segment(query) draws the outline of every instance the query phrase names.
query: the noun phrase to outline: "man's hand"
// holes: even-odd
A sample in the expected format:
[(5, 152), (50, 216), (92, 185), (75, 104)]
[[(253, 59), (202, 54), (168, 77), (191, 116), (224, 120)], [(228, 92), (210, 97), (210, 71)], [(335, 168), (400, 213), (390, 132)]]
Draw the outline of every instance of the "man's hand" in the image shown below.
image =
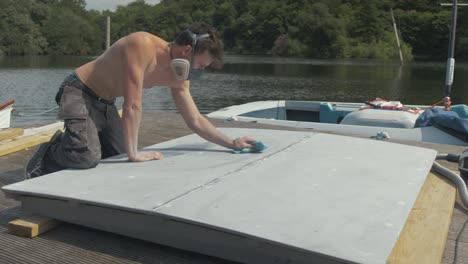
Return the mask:
[(253, 147), (250, 143), (258, 141), (254, 139), (249, 137), (241, 137), (239, 138), (235, 138), (237, 139), (233, 140), (233, 148), (234, 150), (238, 150), (244, 148), (253, 148)]
[(143, 152), (138, 152), (135, 158), (131, 159), (129, 159), (133, 162), (142, 162), (152, 160), (159, 160), (163, 158), (163, 156), (160, 152), (154, 151), (145, 151)]

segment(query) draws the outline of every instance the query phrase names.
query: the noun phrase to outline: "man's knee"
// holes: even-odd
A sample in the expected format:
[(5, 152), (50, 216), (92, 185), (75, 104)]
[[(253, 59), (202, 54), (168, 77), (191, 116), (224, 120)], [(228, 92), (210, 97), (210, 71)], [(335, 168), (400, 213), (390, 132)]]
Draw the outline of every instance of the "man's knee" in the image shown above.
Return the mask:
[(76, 167), (74, 168), (81, 169), (87, 169), (96, 167), (99, 164), (100, 158), (101, 157), (87, 156), (85, 158), (76, 163)]
[(71, 150), (65, 151), (65, 152), (67, 156), (67, 167), (77, 169), (86, 169), (93, 168), (97, 166), (101, 158), (101, 152), (99, 151), (91, 151), (90, 149), (86, 149), (84, 150)]
[(70, 168), (77, 169), (86, 169), (96, 167), (99, 162), (101, 158), (101, 154), (100, 150), (91, 150), (86, 147), (80, 149), (68, 148), (62, 144), (58, 144), (51, 146), (47, 154), (47, 162), (47, 166), (52, 167), (58, 167), (61, 169), (66, 169)]

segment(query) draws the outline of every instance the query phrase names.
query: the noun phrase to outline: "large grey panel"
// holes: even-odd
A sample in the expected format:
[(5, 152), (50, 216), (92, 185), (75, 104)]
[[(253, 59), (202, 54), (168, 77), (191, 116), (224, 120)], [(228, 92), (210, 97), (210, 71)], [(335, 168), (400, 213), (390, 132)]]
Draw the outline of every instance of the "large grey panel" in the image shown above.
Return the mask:
[[(305, 263), (326, 258), (331, 261), (370, 263), (384, 263), (391, 252), (435, 157), (435, 151), (384, 142), (323, 134), (283, 131), (236, 129), (224, 129), (231, 136), (249, 135), (262, 140), (270, 146), (264, 153), (236, 155), (192, 135), (152, 146), (165, 154), (166, 159), (143, 163), (129, 163), (116, 158), (103, 161), (97, 168), (89, 170), (67, 170), (5, 187), (5, 191), (16, 195), (28, 209), (65, 220), (160, 243), (245, 262)], [(186, 237), (190, 230), (197, 236), (192, 244)], [(124, 222), (117, 215), (125, 215)], [(174, 219), (176, 225), (166, 219)]]

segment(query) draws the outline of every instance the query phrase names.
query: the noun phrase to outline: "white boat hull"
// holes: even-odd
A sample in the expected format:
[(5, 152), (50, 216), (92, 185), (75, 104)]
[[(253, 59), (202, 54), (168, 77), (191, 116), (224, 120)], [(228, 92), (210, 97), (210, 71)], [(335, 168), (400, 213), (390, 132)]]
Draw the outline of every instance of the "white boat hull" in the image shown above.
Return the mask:
[[(410, 128), (396, 127), (392, 123), (395, 113), (400, 111), (379, 111), (383, 116), (387, 112), (389, 115), (388, 125), (394, 127), (385, 127), (377, 125), (377, 121), (375, 126), (369, 125), (326, 123), (322, 123), (318, 121), (307, 121), (287, 120), (288, 111), (298, 111), (316, 113), (320, 112), (320, 105), (324, 102), (304, 101), (283, 101), (261, 101), (227, 107), (208, 114), (207, 117), (228, 120), (233, 120), (245, 122), (253, 122), (281, 126), (311, 129), (336, 133), (341, 133), (369, 137), (375, 137), (385, 131), (390, 138), (400, 140), (414, 141), (463, 146), (468, 146), (468, 143), (442, 131), (434, 127)], [(357, 111), (366, 104), (360, 103), (350, 103), (330, 102), (329, 104), (333, 106), (340, 111), (349, 112)], [(417, 106), (423, 108), (428, 106)]]
[(11, 117), (12, 105), (9, 106), (1, 110), (0, 111), (0, 128), (9, 128), (10, 126)]

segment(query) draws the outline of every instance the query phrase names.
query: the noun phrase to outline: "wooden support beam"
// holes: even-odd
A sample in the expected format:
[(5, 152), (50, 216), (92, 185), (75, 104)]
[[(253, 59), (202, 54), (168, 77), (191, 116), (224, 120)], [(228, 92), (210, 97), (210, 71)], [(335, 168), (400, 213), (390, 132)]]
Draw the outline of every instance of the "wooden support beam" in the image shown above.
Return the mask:
[(0, 141), (11, 139), (15, 137), (23, 135), (24, 131), (24, 129), (18, 128), (6, 128), (4, 129), (0, 129)]
[(107, 16), (106, 19), (106, 50), (109, 49), (110, 45), (110, 22), (111, 24), (110, 20), (110, 16)]
[(424, 184), (395, 246), (391, 254), (387, 260), (387, 263), (397, 264), (409, 263), (407, 264), (422, 263), (428, 264), (435, 263), (441, 263), (451, 221), (456, 197), (456, 188), (442, 176), (437, 175), (430, 173)]
[(36, 134), (28, 136), (21, 136), (0, 144), (0, 156), (2, 156), (15, 152), (28, 148), (32, 147), (45, 142), (49, 141), (52, 136), (57, 130), (53, 129)]
[(390, 10), (393, 24), (395, 36), (396, 37), (397, 47), (399, 51), (400, 62), (402, 66), (404, 63), (404, 62), (402, 50), (400, 43), (398, 31), (394, 16), (393, 9), (391, 8)]
[(51, 218), (37, 215), (31, 215), (15, 220), (8, 223), (8, 229), (11, 234), (18, 236), (24, 237), (33, 238), (54, 228), (60, 223), (56, 220)]

